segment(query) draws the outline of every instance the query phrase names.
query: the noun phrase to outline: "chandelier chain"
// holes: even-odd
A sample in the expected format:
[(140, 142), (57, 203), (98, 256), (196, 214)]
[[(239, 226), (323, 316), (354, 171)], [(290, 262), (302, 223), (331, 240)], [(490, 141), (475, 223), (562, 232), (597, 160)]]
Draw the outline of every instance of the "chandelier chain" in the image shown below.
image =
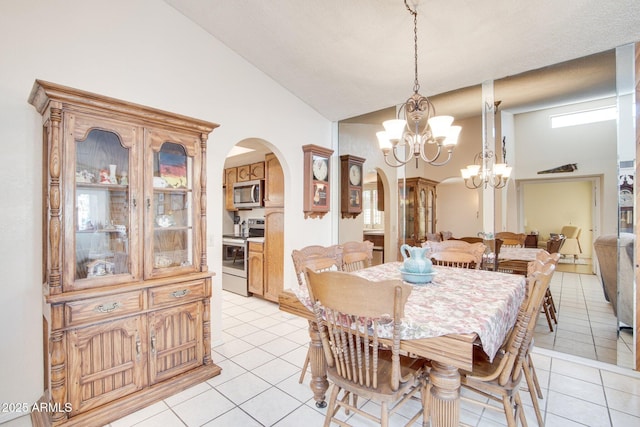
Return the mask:
[(404, 2), (407, 10), (413, 15), (414, 21), (414, 81), (414, 93), (418, 94), (420, 87), (418, 76), (418, 48), (417, 25), (417, 10), (412, 10), (408, 4), (406, 0)]
[[(461, 127), (451, 125), (454, 120), (452, 116), (436, 116), (435, 108), (429, 99), (419, 93), (420, 85), (418, 78), (418, 55), (417, 8), (415, 0), (412, 8), (407, 0), (404, 0), (406, 10), (413, 16), (414, 32), (414, 92), (397, 110), (397, 118), (383, 121), (384, 131), (376, 132), (386, 165), (394, 167), (400, 167), (405, 165), (414, 157), (418, 167), (418, 157), (431, 166), (442, 166), (451, 159), (453, 150), (457, 142)], [(447, 158), (442, 161), (437, 161), (446, 150)], [(428, 156), (433, 153), (433, 157)]]

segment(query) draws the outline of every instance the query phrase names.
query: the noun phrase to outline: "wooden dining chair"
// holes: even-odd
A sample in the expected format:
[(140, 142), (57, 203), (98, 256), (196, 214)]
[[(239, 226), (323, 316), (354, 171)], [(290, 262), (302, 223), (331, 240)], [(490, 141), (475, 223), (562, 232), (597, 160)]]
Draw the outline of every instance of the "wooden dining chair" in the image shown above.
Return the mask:
[(457, 240), (466, 241), (464, 242), (471, 243), (484, 243), (484, 239), (481, 237), (459, 237), (461, 238), (457, 238)]
[(497, 271), (506, 273), (515, 274), (526, 276), (528, 269), (529, 261), (523, 260), (511, 259), (506, 260), (499, 260), (498, 263)]
[(342, 269), (344, 271), (351, 272), (366, 268), (371, 266), (373, 261), (373, 250), (374, 244), (370, 241), (356, 242), (358, 241), (351, 241), (342, 244), (342, 262), (343, 260)]
[[(535, 342), (531, 339), (529, 345), (529, 351), (523, 362), (523, 370), (527, 384), (528, 391), (539, 423), (542, 425), (542, 416), (539, 407), (538, 399), (543, 399), (543, 395), (532, 358), (531, 352)], [(560, 258), (559, 254), (549, 254), (545, 251), (542, 251), (536, 255), (536, 260), (529, 263), (527, 278), (527, 295), (532, 282), (536, 279), (535, 275), (540, 273), (545, 274), (550, 271), (552, 276), (557, 263), (556, 261)], [(550, 286), (547, 286), (542, 304), (541, 312), (545, 311), (544, 307), (547, 302), (547, 297), (550, 291)], [(549, 281), (552, 279), (549, 276)], [(537, 315), (536, 316), (536, 324), (537, 322)]]
[(430, 253), (430, 258), (434, 266), (435, 265), (462, 268), (476, 269), (480, 268), (480, 263), (477, 262), (477, 257), (472, 254), (462, 252), (448, 251)]
[(434, 241), (438, 242), (443, 240), (442, 238), (442, 234), (438, 232), (439, 233), (426, 233), (425, 236), (427, 241)]
[(504, 232), (499, 232), (495, 234), (496, 238), (503, 240), (503, 247), (524, 247), (525, 245), (526, 236), (524, 233)]
[[(389, 417), (405, 406), (412, 398), (420, 401), (419, 409), (406, 425), (411, 425), (423, 415), (423, 409), (427, 404), (425, 359), (413, 358), (400, 354), (400, 324), (406, 302), (413, 287), (398, 280), (390, 280), (374, 282), (345, 272), (333, 271), (317, 273), (307, 269), (307, 278), (326, 360), (328, 378), (332, 384), (324, 426), (328, 427), (332, 422), (345, 426), (350, 425), (337, 417), (342, 407), (347, 415), (352, 412), (384, 426), (389, 426)], [(364, 411), (358, 405), (358, 397), (372, 400), (380, 405), (380, 417)]]
[(556, 253), (558, 253), (562, 247), (565, 241), (565, 237), (561, 235), (557, 235), (552, 237), (546, 242), (546, 251), (551, 254)]
[[(553, 332), (553, 323), (557, 324), (557, 309), (550, 289), (548, 287), (543, 304), (542, 311), (545, 315), (550, 331)], [(543, 265), (550, 263), (556, 266), (561, 256), (558, 252), (552, 254), (546, 251), (542, 250), (536, 254), (536, 260), (541, 261)], [(537, 264), (532, 264), (530, 265), (534, 266)], [(535, 270), (534, 267), (529, 268)]]
[[(306, 269), (308, 268), (314, 271), (318, 271), (341, 270), (343, 266), (342, 252), (343, 248), (339, 245), (333, 245), (328, 247), (317, 245), (311, 245), (298, 250), (292, 250), (292, 257), (297, 280), (299, 286), (308, 289), (305, 273)], [(308, 350), (299, 379), (299, 383), (303, 383), (310, 361), (310, 355)]]
[(480, 269), (482, 262), (482, 258), (487, 246), (483, 243), (470, 243), (460, 240), (448, 240), (440, 242), (432, 242), (428, 241), (423, 243), (422, 247), (428, 248), (426, 255), (429, 258), (437, 265), (452, 266), (466, 268), (473, 268)]
[[(542, 271), (534, 272), (528, 282), (528, 294), (521, 306), (513, 329), (506, 339), (494, 360), (491, 362), (480, 346), (474, 347), (474, 356), (473, 367), (471, 371), (462, 371), (461, 383), (463, 387), (491, 400), (502, 403), (502, 407), (467, 397), (461, 397), (462, 400), (493, 410), (502, 410), (505, 414), (508, 427), (516, 427), (518, 418), (525, 427), (527, 424), (523, 406), (519, 393), (520, 385), (523, 376), (527, 378), (526, 368), (538, 314), (555, 267), (549, 263)], [(534, 399), (534, 409), (539, 423), (544, 426), (537, 400)]]

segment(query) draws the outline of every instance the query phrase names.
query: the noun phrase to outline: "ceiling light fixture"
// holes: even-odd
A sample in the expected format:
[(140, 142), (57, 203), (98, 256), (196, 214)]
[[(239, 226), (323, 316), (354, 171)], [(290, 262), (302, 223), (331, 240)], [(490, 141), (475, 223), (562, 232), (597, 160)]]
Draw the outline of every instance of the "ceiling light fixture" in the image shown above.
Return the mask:
[[(405, 0), (406, 9), (414, 16), (414, 68), (415, 72), (414, 93), (398, 110), (398, 119), (383, 121), (384, 131), (376, 132), (380, 148), (384, 154), (385, 162), (392, 167), (401, 167), (415, 157), (417, 166), (418, 157), (430, 165), (441, 166), (448, 162), (451, 158), (453, 150), (457, 142), (461, 126), (451, 126), (454, 119), (452, 116), (435, 116), (435, 108), (429, 99), (419, 94), (418, 66), (417, 27), (417, 10), (412, 10)], [(426, 144), (435, 144), (437, 149), (434, 156), (430, 158), (426, 153)], [(445, 161), (437, 162), (444, 148), (447, 152), (448, 156)], [(398, 152), (398, 146), (406, 146), (406, 152), (401, 157)], [(388, 160), (391, 153), (394, 157), (393, 161)], [(404, 114), (404, 119), (399, 118)]]
[[(506, 144), (505, 137), (502, 138), (502, 147), (503, 163), (494, 163), (495, 152), (489, 149), (487, 141), (483, 144), (483, 150), (474, 156), (474, 165), (468, 165), (465, 169), (461, 169), (461, 174), (466, 187), (470, 189), (477, 189), (481, 187), (487, 188), (489, 186), (498, 189), (505, 187), (509, 179), (512, 169), (506, 162)], [(485, 103), (486, 113), (496, 113), (499, 105), (502, 101), (497, 101), (492, 105)]]

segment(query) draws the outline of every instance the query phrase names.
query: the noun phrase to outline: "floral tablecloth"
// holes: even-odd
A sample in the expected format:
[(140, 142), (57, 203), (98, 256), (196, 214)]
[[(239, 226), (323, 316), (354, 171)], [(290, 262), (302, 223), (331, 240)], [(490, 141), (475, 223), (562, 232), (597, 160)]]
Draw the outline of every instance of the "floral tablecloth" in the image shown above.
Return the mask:
[[(519, 307), (525, 296), (525, 276), (479, 270), (435, 266), (436, 275), (431, 283), (424, 285), (414, 285), (406, 305), (401, 334), (401, 339), (420, 339), (452, 334), (477, 333), (486, 354), (492, 359), (515, 322)], [(393, 279), (401, 279), (400, 262), (391, 262), (368, 268), (352, 273), (373, 281)], [(311, 309), (311, 304), (307, 290), (304, 286), (293, 290), (302, 303)]]
[(537, 248), (508, 247), (502, 247), (498, 256), (500, 260), (514, 260), (533, 261), (536, 259), (536, 255), (543, 249)]

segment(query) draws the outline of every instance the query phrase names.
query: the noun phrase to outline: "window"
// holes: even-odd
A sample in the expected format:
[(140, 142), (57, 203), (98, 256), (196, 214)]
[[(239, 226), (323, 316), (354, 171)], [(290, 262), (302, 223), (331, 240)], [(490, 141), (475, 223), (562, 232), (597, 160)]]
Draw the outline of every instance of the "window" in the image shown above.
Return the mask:
[(377, 210), (378, 202), (378, 192), (374, 184), (370, 187), (365, 185), (363, 192), (363, 204), (364, 226), (365, 229), (384, 229), (384, 212)]
[(552, 116), (551, 117), (551, 128), (557, 128), (599, 122), (609, 120), (615, 120), (617, 117), (617, 108), (614, 106), (605, 107), (596, 109)]

